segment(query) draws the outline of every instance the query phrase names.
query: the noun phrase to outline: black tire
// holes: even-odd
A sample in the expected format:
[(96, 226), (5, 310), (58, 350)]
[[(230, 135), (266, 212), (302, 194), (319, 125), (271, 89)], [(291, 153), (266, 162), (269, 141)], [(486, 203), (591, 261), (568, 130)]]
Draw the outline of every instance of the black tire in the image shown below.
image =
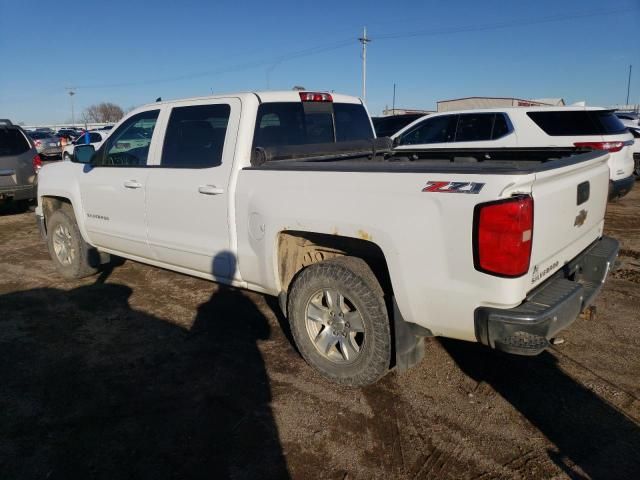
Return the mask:
[[(389, 371), (392, 348), (392, 344), (389, 319), (383, 291), (373, 272), (363, 260), (355, 257), (339, 257), (334, 259), (311, 265), (300, 272), (294, 280), (290, 290), (287, 310), (292, 333), (299, 351), (305, 360), (329, 380), (348, 386), (365, 386), (375, 382)], [(312, 325), (319, 325), (311, 319), (307, 320), (307, 308), (319, 299), (324, 303), (326, 290), (335, 290), (344, 297), (348, 314), (359, 313), (363, 330), (361, 343), (353, 361), (345, 360), (342, 346), (346, 339), (338, 337), (338, 343), (325, 349), (316, 346), (322, 334), (335, 334), (333, 327), (323, 324), (317, 334)], [(359, 342), (356, 337), (359, 333), (351, 332), (347, 329), (341, 333), (354, 340), (351, 345)], [(321, 306), (325, 309), (332, 311), (332, 307)], [(335, 327), (335, 311), (332, 316)], [(339, 327), (344, 329), (344, 323)], [(327, 357), (333, 354), (333, 359)]]
[[(99, 270), (95, 267), (100, 264), (96, 260), (98, 255), (96, 250), (85, 242), (80, 232), (76, 221), (72, 211), (65, 209), (61, 209), (55, 211), (51, 216), (47, 218), (47, 244), (50, 255), (57, 271), (64, 277), (68, 279), (80, 279), (94, 274)], [(61, 227), (69, 233), (69, 244), (74, 252), (73, 256), (69, 258), (69, 263), (63, 263), (56, 252), (54, 246), (54, 237), (59, 227)]]

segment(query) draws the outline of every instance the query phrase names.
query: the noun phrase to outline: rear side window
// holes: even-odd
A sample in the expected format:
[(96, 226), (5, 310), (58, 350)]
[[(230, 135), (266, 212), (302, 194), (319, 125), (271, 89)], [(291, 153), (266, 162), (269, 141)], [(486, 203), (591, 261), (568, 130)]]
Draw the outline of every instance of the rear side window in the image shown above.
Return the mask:
[(411, 145), (452, 142), (454, 139), (458, 115), (443, 115), (445, 116), (431, 117), (426, 119), (421, 123), (402, 136), (400, 142), (401, 145)]
[(254, 147), (266, 147), (323, 143), (332, 143), (336, 141), (342, 141), (370, 139), (374, 137), (369, 118), (363, 106), (359, 104), (283, 102), (264, 103), (259, 106), (254, 137)]
[(495, 114), (491, 113), (485, 113), (481, 114), (464, 114), (460, 115), (457, 127), (455, 140), (456, 142), (473, 141), (481, 141), (490, 140), (492, 137), (493, 121), (494, 123)]
[(0, 156), (8, 156), (19, 155), (28, 151), (31, 147), (29, 143), (20, 130), (16, 128), (4, 128), (0, 127)]
[(502, 137), (510, 133), (511, 129), (504, 114), (498, 112), (495, 117), (494, 122), (492, 134), (492, 139), (497, 139)]
[(578, 136), (619, 134), (625, 132), (626, 128), (614, 114), (610, 111), (540, 111), (536, 112), (527, 112), (527, 114), (544, 132), (551, 136)]
[(161, 162), (161, 166), (168, 167), (182, 167), (201, 168), (214, 167), (221, 164), (224, 144), (231, 108), (229, 104), (216, 104), (212, 105), (202, 105), (173, 108), (166, 132)]

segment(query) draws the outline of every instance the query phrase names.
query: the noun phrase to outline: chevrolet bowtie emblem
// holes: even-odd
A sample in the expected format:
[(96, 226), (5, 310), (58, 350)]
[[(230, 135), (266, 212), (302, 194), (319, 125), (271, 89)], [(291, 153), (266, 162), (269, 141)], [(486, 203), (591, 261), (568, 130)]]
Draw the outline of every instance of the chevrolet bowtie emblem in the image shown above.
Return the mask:
[(582, 226), (584, 223), (587, 217), (588, 212), (584, 209), (579, 212), (579, 214), (575, 217), (574, 226)]

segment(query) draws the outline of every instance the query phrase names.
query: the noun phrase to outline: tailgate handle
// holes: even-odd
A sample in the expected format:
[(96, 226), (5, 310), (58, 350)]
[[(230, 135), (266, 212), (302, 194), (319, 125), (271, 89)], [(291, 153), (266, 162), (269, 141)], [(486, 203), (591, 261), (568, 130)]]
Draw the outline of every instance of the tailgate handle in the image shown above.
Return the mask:
[(11, 169), (0, 169), (0, 176), (11, 176), (15, 174), (15, 170)]
[(579, 184), (577, 188), (577, 205), (580, 205), (588, 201), (590, 194), (590, 184), (588, 180)]

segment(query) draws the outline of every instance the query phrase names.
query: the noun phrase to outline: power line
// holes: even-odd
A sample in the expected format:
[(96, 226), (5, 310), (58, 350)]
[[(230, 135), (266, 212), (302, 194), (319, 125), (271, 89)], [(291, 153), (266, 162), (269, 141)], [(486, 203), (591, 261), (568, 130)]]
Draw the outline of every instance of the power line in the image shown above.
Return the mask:
[(120, 88), (122, 87), (139, 86), (171, 82), (209, 76), (252, 69), (265, 66), (274, 68), (279, 64), (293, 59), (322, 53), (342, 48), (356, 43), (356, 39), (351, 38), (343, 40), (296, 51), (270, 59), (244, 63), (222, 68), (190, 73), (188, 74), (160, 79), (108, 84), (82, 85), (76, 88), (91, 89)]
[(376, 40), (398, 39), (415, 37), (420, 36), (431, 36), (470, 32), (494, 30), (558, 22), (577, 19), (607, 15), (612, 15), (634, 11), (634, 9), (624, 8), (625, 9), (601, 10), (586, 12), (579, 14), (567, 14), (520, 20), (511, 20), (478, 25), (478, 24), (456, 27), (451, 27), (436, 29), (428, 29), (409, 32), (381, 34), (373, 37)]
[[(627, 8), (592, 11), (576, 14), (567, 14), (535, 18), (504, 21), (485, 24), (421, 30), (411, 32), (385, 33), (373, 37), (347, 38), (327, 44), (319, 45), (281, 55), (267, 60), (259, 60), (233, 65), (227, 67), (190, 73), (182, 75), (157, 79), (105, 84), (94, 84), (80, 85), (73, 88), (82, 89), (98, 89), (119, 88), (167, 83), (253, 69), (261, 67), (268, 67), (267, 80), (272, 71), (280, 64), (294, 59), (318, 54), (343, 48), (360, 42), (363, 47), (363, 56), (366, 57), (366, 44), (374, 40), (391, 40), (423, 36), (435, 36), (471, 32), (485, 31), (543, 24), (592, 17), (630, 12), (635, 10)], [(366, 74), (363, 69), (363, 97), (366, 97)], [(367, 65), (364, 57), (362, 62)]]

